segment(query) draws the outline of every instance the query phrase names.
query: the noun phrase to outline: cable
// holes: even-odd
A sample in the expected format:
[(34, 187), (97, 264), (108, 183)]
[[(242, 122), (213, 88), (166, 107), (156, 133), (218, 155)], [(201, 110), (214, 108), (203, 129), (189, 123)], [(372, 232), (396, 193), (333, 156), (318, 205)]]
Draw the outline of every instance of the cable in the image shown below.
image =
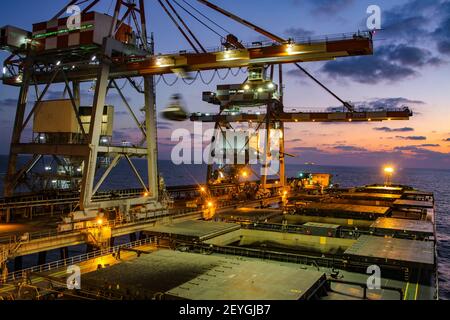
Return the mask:
[(177, 20), (175, 18), (161, 0), (158, 0), (158, 1), (160, 5), (178, 29), (194, 50), (197, 54), (198, 53), (200, 52), (186, 33), (181, 27)]
[(218, 70), (217, 71), (218, 78), (223, 81), (228, 77), (231, 71), (230, 67), (227, 71), (227, 72), (224, 77), (221, 77), (221, 76)]
[(241, 70), (241, 68), (238, 68), (236, 73), (233, 73), (232, 69), (230, 69), (231, 71), (231, 75), (235, 77), (236, 77), (240, 74)]
[(162, 78), (161, 74), (160, 76), (158, 76), (157, 80), (155, 82), (155, 86), (158, 86), (162, 79)]
[(128, 82), (127, 80), (124, 80), (124, 84), (123, 85), (120, 89), (121, 90), (123, 90), (126, 86)]
[(186, 80), (185, 78), (181, 78), (184, 83), (188, 85), (190, 85), (194, 84), (197, 80), (199, 76), (200, 72), (201, 71), (198, 71), (195, 76), (191, 81)]
[(182, 24), (194, 40), (202, 51), (205, 53), (207, 53), (206, 49), (204, 47), (200, 42), (193, 32), (191, 30), (186, 23), (178, 13), (169, 0), (165, 0), (165, 1), (169, 7), (171, 9), (178, 19)]
[(163, 81), (167, 86), (171, 87), (173, 86), (178, 82), (179, 78), (178, 75), (175, 79), (173, 83), (166, 82), (168, 81), (165, 79), (164, 75), (161, 75), (161, 77)]
[(353, 106), (349, 103), (344, 101), (344, 100), (339, 97), (322, 83), (308, 72), (307, 70), (302, 67), (301, 67), (299, 63), (294, 63), (294, 65), (320, 86), (329, 93), (335, 98), (343, 104), (345, 108), (347, 108), (350, 112), (354, 112), (355, 111), (354, 106)]
[(210, 80), (207, 81), (203, 76), (202, 72), (198, 71), (196, 73), (193, 79), (189, 80), (182, 77), (176, 76), (175, 80), (173, 82), (169, 82), (164, 75), (160, 75), (155, 82), (155, 86), (159, 85), (162, 80), (167, 86), (171, 87), (175, 85), (180, 79), (187, 85), (192, 85), (200, 78), (203, 84), (208, 85), (209, 85), (213, 82), (217, 75), (219, 79), (223, 81), (227, 78), (228, 78), (230, 74), (236, 77), (238, 76), (241, 70), (241, 68), (237, 69), (237, 73), (233, 73), (231, 68), (226, 71), (225, 76), (221, 76), (218, 70), (216, 69), (213, 73)]
[(183, 10), (196, 20), (208, 29), (217, 35), (221, 38), (225, 38), (225, 37), (212, 28), (202, 21), (181, 5), (175, 0), (173, 0), (175, 3), (176, 4)]
[(202, 82), (204, 83), (202, 84), (209, 85), (213, 82), (213, 81), (217, 72), (217, 70), (215, 70), (210, 81), (205, 81), (202, 74), (200, 72), (200, 77)]
[(231, 32), (230, 32), (212, 20), (202, 13), (197, 9), (190, 4), (185, 0), (182, 0), (182, 1), (198, 13), (206, 19), (224, 31), (228, 34), (231, 34)]

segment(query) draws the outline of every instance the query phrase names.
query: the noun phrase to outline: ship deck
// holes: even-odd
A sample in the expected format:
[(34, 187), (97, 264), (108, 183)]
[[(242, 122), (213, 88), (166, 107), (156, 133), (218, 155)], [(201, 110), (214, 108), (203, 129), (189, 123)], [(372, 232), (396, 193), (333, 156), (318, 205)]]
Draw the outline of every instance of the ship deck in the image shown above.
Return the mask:
[(376, 220), (371, 226), (371, 228), (374, 232), (386, 235), (404, 235), (416, 237), (434, 237), (434, 226), (431, 221), (417, 220), (413, 220), (390, 218), (384, 218), (384, 217)]
[[(274, 299), (289, 300), (312, 299), (338, 300), (357, 299), (434, 299), (436, 291), (434, 223), (425, 219), (399, 219), (391, 217), (392, 206), (367, 205), (333, 202), (310, 202), (297, 205), (299, 212), (288, 214), (280, 209), (264, 209), (239, 207), (220, 210), (211, 222), (189, 217), (178, 220), (167, 218), (141, 226), (141, 235), (157, 239), (144, 251), (127, 251), (118, 259), (109, 252), (98, 258), (82, 262), (83, 282), (88, 288), (98, 288), (108, 284), (106, 291), (113, 289), (110, 296), (143, 299), (165, 298), (170, 299), (195, 299), (259, 300)], [(382, 290), (367, 290), (367, 268), (371, 265), (379, 265), (382, 272)], [(425, 210), (433, 212), (429, 194), (408, 192), (408, 200), (401, 195), (399, 199), (423, 203)], [(62, 268), (51, 272), (43, 272), (42, 276), (65, 276)], [(14, 288), (6, 285), (0, 292), (8, 292)], [(323, 195), (324, 199), (329, 200), (329, 195)]]
[(232, 231), (240, 229), (240, 225), (230, 223), (216, 222), (210, 222), (194, 220), (180, 222), (162, 225), (157, 225), (153, 227), (146, 228), (145, 232), (150, 235), (157, 235), (163, 237), (172, 237), (177, 239), (181, 239), (193, 241), (204, 241)]
[(382, 237), (362, 235), (358, 239), (353, 245), (344, 252), (344, 257), (351, 261), (356, 260), (369, 264), (378, 264), (399, 265), (407, 267), (433, 269), (435, 264), (434, 245), (433, 241), (421, 241)]

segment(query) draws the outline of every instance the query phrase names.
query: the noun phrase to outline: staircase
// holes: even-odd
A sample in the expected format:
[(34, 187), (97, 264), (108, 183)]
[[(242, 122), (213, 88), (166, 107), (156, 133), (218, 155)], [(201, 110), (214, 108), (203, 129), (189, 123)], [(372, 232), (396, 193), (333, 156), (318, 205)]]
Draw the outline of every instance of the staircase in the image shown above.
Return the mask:
[(18, 238), (20, 239), (15, 241), (11, 240), (10, 244), (0, 245), (0, 267), (3, 267), (6, 263), (8, 261), (9, 257), (13, 255), (17, 252), (20, 247), (22, 243), (22, 238)]
[(110, 236), (105, 236), (105, 234), (101, 230), (93, 228), (86, 230), (84, 233), (86, 237), (86, 242), (91, 245), (99, 249), (105, 249), (109, 247), (110, 245)]
[(9, 253), (9, 249), (7, 245), (1, 245), (0, 250), (0, 266), (3, 266), (6, 262), (8, 259)]

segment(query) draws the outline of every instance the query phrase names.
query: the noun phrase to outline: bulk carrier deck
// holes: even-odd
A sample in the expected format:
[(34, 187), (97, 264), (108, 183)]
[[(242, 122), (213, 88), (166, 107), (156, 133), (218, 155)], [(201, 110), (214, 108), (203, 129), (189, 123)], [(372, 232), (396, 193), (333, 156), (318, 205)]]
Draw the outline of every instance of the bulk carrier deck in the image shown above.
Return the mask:
[[(170, 220), (142, 228), (140, 241), (129, 247), (117, 247), (82, 262), (82, 278), (83, 288), (91, 298), (132, 299), (243, 300), (361, 300), (429, 300), (438, 299), (434, 198), (432, 193), (423, 192), (404, 186), (368, 186), (343, 190), (332, 189), (311, 197), (311, 191), (292, 193), (287, 202), (272, 201), (271, 207), (249, 207), (237, 202), (234, 207), (221, 209), (210, 221), (199, 219)], [(44, 292), (50, 282), (54, 286), (63, 283), (64, 268), (49, 268), (47, 272), (45, 266), (40, 271), (29, 274), (29, 280)], [(380, 287), (373, 289), (368, 280), (378, 266), (381, 273)], [(0, 289), (0, 295), (17, 288), (11, 282)], [(64, 297), (63, 290), (59, 294)]]

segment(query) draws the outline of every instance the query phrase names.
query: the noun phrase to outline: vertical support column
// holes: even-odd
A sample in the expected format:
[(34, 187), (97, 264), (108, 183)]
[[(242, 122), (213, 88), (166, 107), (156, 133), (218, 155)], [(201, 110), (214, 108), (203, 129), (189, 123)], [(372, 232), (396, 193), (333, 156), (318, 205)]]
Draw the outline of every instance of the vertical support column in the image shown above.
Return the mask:
[[(209, 189), (210, 185), (210, 181), (213, 175), (213, 171), (214, 167), (213, 161), (215, 161), (217, 153), (218, 141), (220, 141), (219, 137), (215, 135), (220, 129), (220, 123), (216, 122), (214, 127), (214, 131), (213, 135), (211, 139), (211, 145), (212, 147), (208, 156), (207, 172), (206, 185)], [(214, 157), (213, 155), (214, 152)]]
[(88, 254), (94, 252), (96, 249), (93, 245), (89, 244), (87, 244), (86, 247), (86, 254)]
[[(283, 188), (287, 185), (286, 172), (286, 165), (285, 161), (286, 157), (285, 152), (285, 126), (284, 122), (280, 122), (281, 128), (280, 126), (281, 133), (280, 150), (280, 155), (279, 159), (280, 163), (280, 183)], [(280, 99), (281, 107), (284, 112), (284, 92), (283, 69), (283, 65), (279, 63), (279, 81)]]
[[(79, 110), (81, 103), (80, 83), (76, 81), (73, 81), (72, 84), (72, 92), (75, 105), (77, 112), (77, 114), (79, 114)], [(81, 141), (77, 140), (80, 138), (76, 137), (76, 141), (73, 141), (74, 137), (72, 135), (70, 138), (70, 143), (81, 143)], [(87, 141), (82, 141), (85, 143), (87, 143)], [(81, 128), (80, 127), (81, 132), (83, 132)]]
[(149, 190), (151, 194), (151, 198), (155, 200), (159, 200), (158, 158), (157, 141), (157, 133), (156, 110), (156, 98), (154, 80), (154, 76), (145, 76), (144, 79), (145, 103), (147, 146), (148, 175)]
[(38, 265), (44, 265), (46, 263), (47, 257), (47, 252), (45, 251), (41, 252), (39, 252), (38, 257)]
[(280, 178), (280, 187), (284, 188), (286, 186), (287, 182), (286, 178), (285, 157), (285, 137), (284, 122), (280, 124), (281, 135), (279, 153), (279, 160), (280, 170), (279, 174)]
[(92, 199), (95, 176), (98, 157), (98, 149), (100, 140), (102, 124), (102, 120), (105, 103), (109, 81), (110, 67), (110, 62), (108, 59), (111, 55), (111, 50), (108, 37), (104, 42), (104, 56), (101, 62), (98, 74), (93, 104), (93, 108), (89, 133), (89, 155), (85, 160), (85, 169), (82, 182), (81, 191), (81, 198), (80, 205), (82, 211), (90, 205)]
[(69, 248), (67, 247), (65, 247), (60, 249), (60, 258), (61, 260), (65, 260), (69, 258)]
[(76, 81), (73, 81), (73, 95), (75, 103), (77, 107), (78, 110), (81, 104), (80, 86), (80, 83)]
[(139, 240), (143, 240), (147, 239), (147, 236), (145, 232), (144, 231), (140, 231), (139, 234)]
[(261, 185), (263, 190), (268, 190), (267, 179), (268, 181), (268, 168), (270, 164), (271, 152), (270, 138), (271, 120), (272, 105), (268, 103), (267, 108), (266, 122), (265, 129), (266, 129), (265, 146), (264, 155), (265, 153), (264, 160), (264, 173), (261, 177)]
[(12, 210), (11, 208), (7, 208), (6, 211), (6, 219), (5, 223), (10, 223), (12, 219), (11, 218), (11, 210)]
[(14, 271), (18, 271), (23, 269), (23, 257), (21, 256), (17, 256), (19, 257), (15, 257), (14, 262)]
[[(25, 65), (23, 79), (23, 83), (21, 87), (17, 107), (16, 114), (12, 136), (9, 157), (7, 173), (5, 180), (5, 184), (4, 193), (5, 197), (9, 197), (13, 195), (14, 191), (13, 181), (16, 173), (17, 162), (18, 154), (13, 153), (13, 145), (20, 143), (22, 132), (26, 108), (30, 82), (31, 76), (32, 60), (26, 60)], [(6, 222), (9, 223), (8, 219)]]

